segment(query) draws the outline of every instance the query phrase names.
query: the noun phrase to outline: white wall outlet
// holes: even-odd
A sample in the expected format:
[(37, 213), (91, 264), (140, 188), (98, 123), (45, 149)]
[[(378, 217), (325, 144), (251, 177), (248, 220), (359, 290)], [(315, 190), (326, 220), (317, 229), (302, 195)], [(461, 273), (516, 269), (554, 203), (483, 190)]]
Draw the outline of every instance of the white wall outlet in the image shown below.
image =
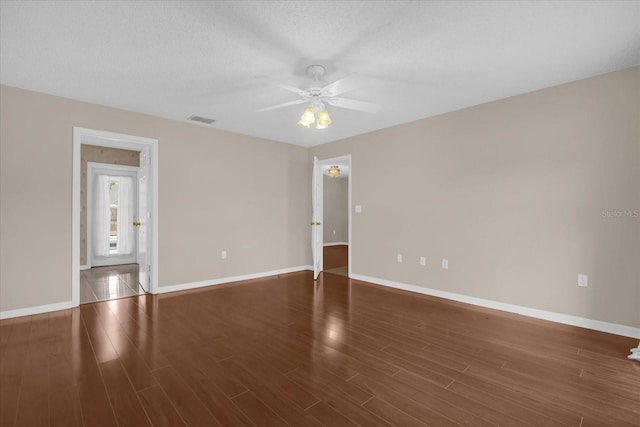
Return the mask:
[(446, 259), (442, 259), (442, 269), (448, 269), (449, 267), (448, 260)]
[(419, 262), (420, 266), (426, 266), (426, 257), (420, 257)]
[(221, 250), (221, 259), (227, 259), (227, 251), (223, 250), (222, 252)]
[(588, 287), (588, 275), (584, 274), (578, 274), (578, 286), (583, 287)]
[(402, 263), (403, 261), (403, 259), (402, 254), (397, 254), (397, 261), (398, 263)]
[(355, 212), (357, 213), (361, 213), (362, 211), (362, 206), (360, 205), (355, 205)]

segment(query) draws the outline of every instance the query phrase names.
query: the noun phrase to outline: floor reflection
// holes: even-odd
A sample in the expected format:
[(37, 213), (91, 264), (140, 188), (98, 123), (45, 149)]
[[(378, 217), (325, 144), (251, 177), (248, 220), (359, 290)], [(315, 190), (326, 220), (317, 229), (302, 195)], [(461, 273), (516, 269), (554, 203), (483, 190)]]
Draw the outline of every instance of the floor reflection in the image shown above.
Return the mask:
[[(326, 344), (330, 341), (337, 343), (343, 343), (346, 338), (346, 332), (345, 327), (351, 320), (352, 311), (351, 302), (351, 281), (345, 277), (337, 280), (335, 276), (327, 280), (323, 271), (314, 282), (313, 311), (313, 323), (319, 326), (317, 330), (320, 334), (321, 340)], [(325, 291), (329, 293), (328, 300), (325, 295)], [(332, 289), (325, 289), (327, 285)]]

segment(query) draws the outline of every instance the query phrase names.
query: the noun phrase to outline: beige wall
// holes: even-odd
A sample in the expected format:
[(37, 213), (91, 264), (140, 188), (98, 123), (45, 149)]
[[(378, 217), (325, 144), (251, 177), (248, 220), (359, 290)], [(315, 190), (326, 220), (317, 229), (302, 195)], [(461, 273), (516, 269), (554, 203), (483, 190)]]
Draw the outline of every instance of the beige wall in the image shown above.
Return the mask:
[(81, 147), (81, 175), (80, 198), (81, 207), (80, 224), (80, 265), (87, 265), (87, 162), (103, 163), (130, 166), (139, 166), (140, 153), (136, 151), (125, 150), (106, 147), (102, 147), (83, 144)]
[[(310, 214), (310, 168), (308, 149), (226, 132), (195, 124), (178, 122), (8, 87), (0, 87), (0, 311), (71, 301), (71, 230), (72, 130), (74, 126), (159, 139), (159, 286), (165, 286), (268, 271), (310, 264), (309, 218)], [(223, 248), (230, 254), (227, 260), (220, 260), (220, 252)]]
[[(640, 212), (640, 67), (629, 69), (518, 96), (317, 147), (310, 153), (323, 159), (352, 153), (352, 203), (362, 205), (362, 213), (352, 217), (352, 268), (356, 274), (437, 289), (470, 296), (636, 327), (640, 326), (640, 218), (635, 213)], [(589, 288), (577, 287), (577, 274), (589, 274)], [(449, 259), (450, 270), (441, 270), (440, 260)], [(419, 256), (427, 256), (427, 269), (418, 265)], [(631, 211), (632, 217), (617, 217), (615, 211)], [(396, 253), (403, 253), (405, 263), (396, 263)]]
[(323, 242), (326, 243), (348, 242), (348, 178), (332, 178), (323, 174)]

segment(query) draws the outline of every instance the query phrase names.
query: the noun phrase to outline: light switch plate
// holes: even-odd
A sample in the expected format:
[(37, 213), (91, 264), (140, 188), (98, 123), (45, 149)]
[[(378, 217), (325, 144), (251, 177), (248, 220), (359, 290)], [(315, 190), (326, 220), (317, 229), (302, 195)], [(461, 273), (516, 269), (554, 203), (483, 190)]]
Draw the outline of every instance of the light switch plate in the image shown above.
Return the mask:
[(222, 252), (221, 250), (221, 259), (227, 259), (227, 251), (223, 250)]
[(426, 266), (426, 257), (420, 257), (419, 262), (420, 266)]
[(443, 259), (442, 262), (442, 269), (448, 269), (449, 267), (448, 261), (447, 259)]
[(397, 261), (398, 263), (402, 263), (403, 261), (403, 259), (402, 254), (397, 254)]
[(360, 205), (355, 205), (355, 212), (357, 213), (361, 213), (362, 211), (362, 206)]

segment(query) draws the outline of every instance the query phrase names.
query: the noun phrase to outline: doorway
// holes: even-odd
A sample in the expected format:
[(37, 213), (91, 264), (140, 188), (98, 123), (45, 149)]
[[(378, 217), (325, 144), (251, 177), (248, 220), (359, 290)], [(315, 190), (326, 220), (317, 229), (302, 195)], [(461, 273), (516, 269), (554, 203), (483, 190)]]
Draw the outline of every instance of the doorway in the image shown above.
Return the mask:
[[(81, 128), (74, 128), (73, 136), (72, 237), (72, 300), (74, 307), (81, 303), (81, 281), (85, 283), (92, 280), (101, 285), (103, 296), (121, 297), (140, 292), (140, 288), (145, 291), (155, 293), (157, 288), (157, 244), (158, 240), (157, 217), (157, 187), (158, 165), (157, 159), (158, 141), (154, 139)], [(121, 196), (125, 193), (132, 193), (138, 198), (137, 202), (130, 205), (131, 211), (122, 216), (121, 228), (116, 226), (113, 234), (102, 240), (102, 250), (97, 257), (89, 259), (88, 250), (81, 263), (81, 248), (85, 248), (90, 244), (94, 246), (93, 238), (81, 239), (81, 218), (95, 203), (82, 205), (82, 168), (81, 153), (83, 146), (91, 146), (134, 151), (139, 157), (139, 165), (135, 174), (108, 171), (101, 174), (110, 178), (103, 179), (111, 193)], [(105, 229), (110, 227), (110, 213), (105, 215)], [(125, 228), (131, 227), (136, 224), (133, 232), (129, 229), (125, 232)], [(106, 203), (111, 204), (112, 200), (106, 201), (107, 194), (103, 194)], [(82, 298), (83, 302), (87, 302), (86, 291)], [(109, 266), (114, 263), (118, 263), (119, 267)], [(136, 221), (129, 221), (132, 215)], [(102, 267), (93, 266), (94, 262)], [(125, 223), (124, 216), (129, 217)], [(87, 179), (92, 175), (87, 173)], [(106, 166), (99, 165), (98, 169)], [(131, 191), (122, 191), (123, 188)]]
[(346, 162), (339, 164), (333, 164), (329, 166), (323, 165), (323, 272), (328, 273), (348, 276), (348, 233), (349, 229), (348, 218), (349, 209), (348, 207), (349, 169)]
[(351, 234), (351, 185), (352, 179), (351, 154), (339, 157), (321, 160), (314, 159), (312, 204), (313, 202), (312, 233), (314, 276), (317, 278), (320, 271), (347, 276), (351, 274), (352, 255)]
[[(86, 184), (83, 179), (81, 187), (86, 195), (86, 204), (83, 197), (82, 206), (86, 206), (86, 215), (81, 218), (81, 238), (86, 237), (86, 244), (82, 248), (81, 259), (86, 267), (80, 271), (80, 304), (107, 300), (143, 294), (145, 291), (139, 283), (139, 267), (137, 263), (137, 254), (138, 238), (135, 228), (138, 221), (138, 179), (140, 153), (136, 151), (82, 145), (81, 149), (83, 165), (86, 162)], [(86, 161), (94, 158), (115, 163), (99, 163)], [(119, 163), (128, 163), (135, 166), (126, 166)]]

